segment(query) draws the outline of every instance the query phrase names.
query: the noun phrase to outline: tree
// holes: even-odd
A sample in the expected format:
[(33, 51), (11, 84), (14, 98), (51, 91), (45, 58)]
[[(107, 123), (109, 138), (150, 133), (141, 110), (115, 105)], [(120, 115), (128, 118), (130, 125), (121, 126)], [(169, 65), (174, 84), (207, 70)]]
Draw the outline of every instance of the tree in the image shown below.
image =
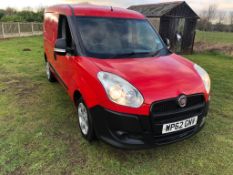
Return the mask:
[(230, 24), (233, 25), (233, 11), (229, 12), (229, 14)]
[(229, 27), (231, 32), (233, 32), (233, 12), (232, 10), (229, 14), (230, 22), (230, 27)]
[(214, 21), (214, 19), (216, 16), (217, 11), (217, 7), (216, 4), (211, 4), (211, 6), (210, 4), (206, 13), (206, 17), (208, 22), (211, 22), (213, 19)]
[(16, 9), (9, 7), (7, 7), (5, 11), (5, 14), (8, 15), (13, 15), (17, 12)]
[(212, 30), (212, 21), (215, 19), (217, 11), (217, 6), (215, 4), (211, 4), (208, 8), (207, 10), (202, 10), (199, 15), (201, 19), (200, 18), (199, 24), (198, 22), (200, 29), (201, 27), (201, 30), (209, 31)]
[(224, 24), (226, 13), (225, 11), (220, 11), (217, 13), (218, 17), (218, 22), (222, 24), (223, 22)]
[(4, 10), (0, 10), (0, 21), (1, 19), (5, 14), (5, 11)]
[(37, 15), (37, 21), (38, 21), (42, 22), (44, 17), (44, 12), (45, 8), (41, 6), (37, 8), (37, 13), (36, 11)]

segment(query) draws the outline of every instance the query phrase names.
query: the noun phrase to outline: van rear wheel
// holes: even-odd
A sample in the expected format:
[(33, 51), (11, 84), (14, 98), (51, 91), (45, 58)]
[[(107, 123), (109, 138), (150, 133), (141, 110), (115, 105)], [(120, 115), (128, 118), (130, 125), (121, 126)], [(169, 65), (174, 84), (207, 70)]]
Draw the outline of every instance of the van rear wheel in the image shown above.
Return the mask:
[(47, 60), (45, 68), (46, 69), (46, 73), (48, 81), (52, 82), (56, 82), (56, 79), (53, 73), (51, 71), (50, 64)]

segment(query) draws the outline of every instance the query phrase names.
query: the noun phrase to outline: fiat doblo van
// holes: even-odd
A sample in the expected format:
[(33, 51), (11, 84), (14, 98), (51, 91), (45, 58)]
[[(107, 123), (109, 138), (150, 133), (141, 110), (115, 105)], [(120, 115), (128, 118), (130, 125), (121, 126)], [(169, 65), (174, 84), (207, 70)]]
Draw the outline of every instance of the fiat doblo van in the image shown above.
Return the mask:
[(59, 81), (67, 92), (77, 108), (78, 125), (84, 138), (91, 142), (95, 137), (119, 148), (136, 148), (156, 146), (175, 142), (190, 137), (199, 131), (204, 125), (207, 114), (210, 94), (210, 79), (206, 71), (198, 65), (186, 59), (171, 52), (156, 30), (143, 15), (137, 12), (120, 8), (90, 5), (58, 5), (46, 8), (44, 18), (44, 53), (47, 77), (50, 82)]

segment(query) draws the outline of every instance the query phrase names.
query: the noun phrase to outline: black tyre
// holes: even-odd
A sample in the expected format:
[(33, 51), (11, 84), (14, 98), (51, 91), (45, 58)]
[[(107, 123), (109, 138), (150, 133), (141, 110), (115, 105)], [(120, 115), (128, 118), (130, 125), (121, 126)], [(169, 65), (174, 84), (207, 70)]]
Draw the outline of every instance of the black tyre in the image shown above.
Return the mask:
[(46, 63), (46, 68), (45, 66), (46, 72), (46, 73), (48, 81), (52, 82), (56, 82), (56, 79), (54, 75), (51, 71), (50, 65), (48, 61)]
[(82, 98), (81, 97), (78, 101), (77, 99), (77, 109), (78, 123), (81, 133), (84, 138), (90, 142), (94, 140), (95, 138), (93, 125), (93, 121), (89, 110), (85, 103), (84, 102)]

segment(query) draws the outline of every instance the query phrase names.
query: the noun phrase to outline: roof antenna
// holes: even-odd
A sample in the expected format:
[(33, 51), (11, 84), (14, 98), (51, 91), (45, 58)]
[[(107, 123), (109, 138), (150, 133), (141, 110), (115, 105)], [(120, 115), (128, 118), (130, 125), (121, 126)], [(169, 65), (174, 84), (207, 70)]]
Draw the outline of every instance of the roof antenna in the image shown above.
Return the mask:
[(113, 11), (113, 7), (111, 5), (111, 11)]

